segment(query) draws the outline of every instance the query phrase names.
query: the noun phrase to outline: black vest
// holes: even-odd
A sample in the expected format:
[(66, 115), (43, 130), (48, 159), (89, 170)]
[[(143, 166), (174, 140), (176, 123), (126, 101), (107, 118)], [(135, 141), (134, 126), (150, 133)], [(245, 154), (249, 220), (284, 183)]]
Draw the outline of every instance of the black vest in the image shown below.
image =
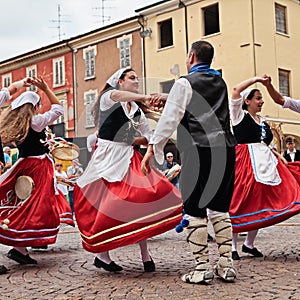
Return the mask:
[(245, 113), (245, 115), (241, 122), (233, 127), (234, 136), (239, 144), (258, 143), (262, 140), (268, 145), (270, 144), (273, 138), (273, 135), (271, 130), (269, 126), (266, 122), (263, 122), (263, 126), (260, 125), (256, 123), (250, 115), (249, 113)]
[[(285, 150), (284, 155), (283, 155), (285, 159), (289, 162), (293, 162), (292, 161), (290, 154), (287, 153), (287, 150)], [(296, 150), (294, 161), (300, 161), (300, 151), (298, 150)]]
[(183, 150), (195, 145), (202, 147), (222, 147), (226, 146), (231, 147), (235, 146), (236, 142), (230, 130), (230, 124), (227, 88), (226, 84), (222, 78), (211, 74), (196, 72), (183, 77), (189, 81), (193, 90), (191, 101), (187, 107), (185, 114), (177, 130), (179, 149)]
[(19, 157), (24, 157), (41, 155), (47, 153), (49, 153), (49, 150), (48, 145), (44, 146), (41, 142), (40, 140), (46, 140), (46, 138), (45, 129), (40, 132), (34, 131), (31, 127), (28, 134), (23, 143), (17, 145), (17, 147), (19, 151)]
[(134, 137), (141, 136), (137, 130), (139, 124), (141, 113), (140, 108), (136, 111), (133, 118), (129, 119), (126, 115), (120, 103), (114, 104), (111, 108), (105, 111), (100, 110), (99, 115), (98, 136), (99, 138), (117, 142), (124, 142), (130, 145), (132, 144)]

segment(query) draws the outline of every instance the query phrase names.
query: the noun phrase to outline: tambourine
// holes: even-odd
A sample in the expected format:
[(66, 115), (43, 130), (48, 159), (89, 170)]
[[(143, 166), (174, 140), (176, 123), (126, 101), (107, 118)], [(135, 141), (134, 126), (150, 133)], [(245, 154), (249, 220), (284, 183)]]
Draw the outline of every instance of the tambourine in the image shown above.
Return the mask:
[(181, 166), (178, 164), (174, 165), (166, 174), (166, 177), (170, 180), (171, 180), (177, 176), (180, 172), (181, 170)]
[(15, 192), (17, 196), (20, 200), (24, 200), (28, 198), (32, 193), (33, 192), (35, 187), (34, 182), (32, 178), (28, 176), (19, 176), (15, 184)]
[(50, 152), (52, 155), (54, 157), (59, 160), (68, 161), (74, 160), (74, 159), (78, 158), (80, 154), (80, 150), (78, 146), (76, 144), (70, 143), (60, 142), (57, 144), (52, 146), (52, 148)]

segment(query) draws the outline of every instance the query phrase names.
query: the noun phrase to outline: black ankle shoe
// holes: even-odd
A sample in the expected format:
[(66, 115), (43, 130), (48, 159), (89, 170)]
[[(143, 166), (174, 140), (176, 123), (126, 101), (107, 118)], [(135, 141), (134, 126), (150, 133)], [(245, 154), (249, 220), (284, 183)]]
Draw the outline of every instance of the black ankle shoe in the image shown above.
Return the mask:
[(257, 248), (252, 248), (252, 249), (244, 245), (242, 247), (242, 251), (246, 253), (248, 253), (254, 256), (255, 257), (263, 257), (263, 255), (260, 251), (259, 252)]
[(48, 248), (47, 244), (46, 246), (32, 246), (31, 248), (35, 250), (38, 249), (36, 250), (40, 250), (40, 249), (44, 250), (48, 249)]
[(207, 241), (209, 242), (214, 240), (214, 239), (208, 232)]
[(2, 274), (6, 274), (8, 270), (4, 265), (0, 265), (0, 276)]
[(149, 261), (143, 262), (144, 267), (144, 271), (147, 272), (155, 272), (155, 264), (151, 257), (150, 256), (151, 260)]
[(103, 268), (105, 271), (112, 272), (119, 272), (123, 270), (123, 268), (122, 267), (118, 265), (113, 261), (109, 264), (106, 263), (102, 261), (97, 257), (95, 257), (94, 264), (95, 266), (99, 268)]
[(232, 251), (232, 259), (235, 260), (240, 260), (240, 259), (239, 255), (237, 251)]
[(9, 250), (9, 251), (6, 256), (11, 259), (21, 264), (37, 264), (37, 261), (29, 256), (29, 254), (25, 255), (13, 248), (14, 249)]

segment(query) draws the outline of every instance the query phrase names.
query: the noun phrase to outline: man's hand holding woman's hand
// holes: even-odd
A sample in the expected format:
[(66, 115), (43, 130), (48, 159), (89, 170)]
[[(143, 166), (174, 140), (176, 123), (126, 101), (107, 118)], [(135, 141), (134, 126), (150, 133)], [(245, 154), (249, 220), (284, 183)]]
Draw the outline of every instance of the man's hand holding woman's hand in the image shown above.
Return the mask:
[(146, 101), (145, 99), (144, 103), (149, 109), (156, 111), (162, 111), (162, 110), (165, 105), (166, 99), (167, 101), (168, 94), (162, 93), (154, 93), (152, 94), (144, 96), (146, 97)]

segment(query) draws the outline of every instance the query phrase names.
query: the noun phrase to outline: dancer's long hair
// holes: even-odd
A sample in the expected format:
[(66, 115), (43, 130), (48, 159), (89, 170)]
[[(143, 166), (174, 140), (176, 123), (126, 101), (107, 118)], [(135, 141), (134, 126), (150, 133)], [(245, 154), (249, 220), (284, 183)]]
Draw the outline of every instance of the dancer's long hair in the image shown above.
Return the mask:
[(10, 107), (3, 111), (0, 117), (0, 133), (1, 139), (3, 144), (7, 144), (14, 143), (19, 144), (23, 142), (28, 134), (31, 124), (32, 118), (35, 113), (34, 107), (31, 103), (27, 103), (13, 110)]
[(94, 118), (94, 124), (97, 128), (98, 127), (100, 108), (100, 99), (103, 93), (107, 90), (111, 88), (112, 89), (113, 87), (107, 83), (106, 83), (104, 87), (99, 91), (99, 94), (92, 108), (91, 113)]

